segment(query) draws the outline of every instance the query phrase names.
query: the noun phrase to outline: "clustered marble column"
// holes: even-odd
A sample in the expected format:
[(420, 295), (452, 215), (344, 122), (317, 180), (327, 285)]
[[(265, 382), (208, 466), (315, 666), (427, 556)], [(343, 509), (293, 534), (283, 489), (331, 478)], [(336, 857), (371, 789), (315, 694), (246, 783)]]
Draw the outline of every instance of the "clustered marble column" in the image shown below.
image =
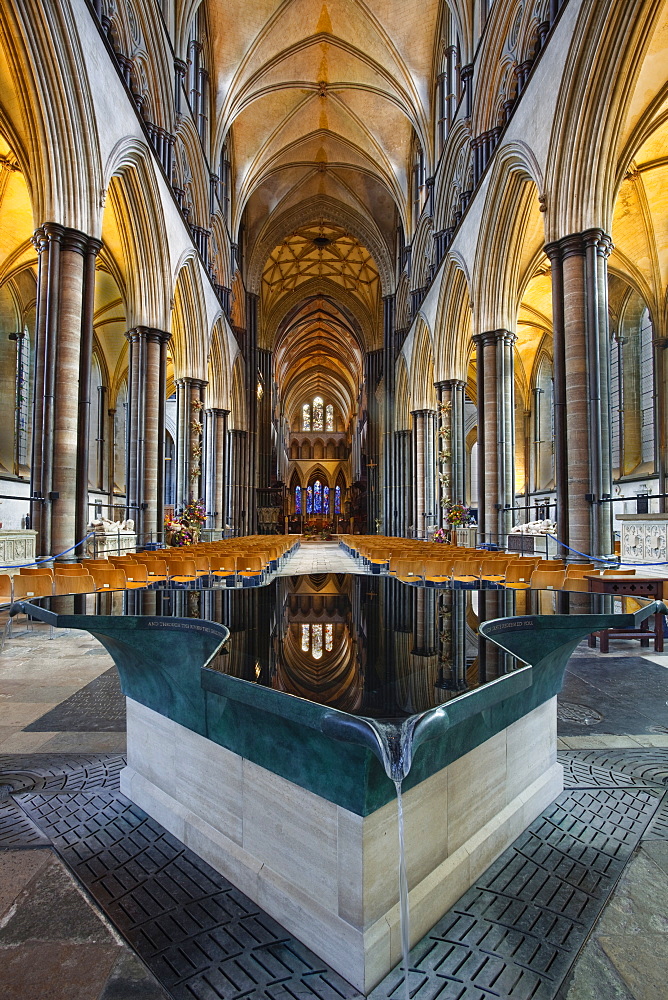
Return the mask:
[(451, 379), (435, 383), (438, 395), (438, 413), (439, 417), (438, 438), (438, 455), (440, 494), (438, 506), (439, 510), (438, 524), (442, 527), (445, 522), (444, 500), (449, 500), (455, 503), (464, 503), (466, 495), (466, 459), (464, 409), (464, 399), (465, 383), (459, 380)]
[[(554, 411), (557, 520), (560, 539), (582, 554), (608, 555), (613, 551), (611, 504), (596, 502), (611, 495), (612, 481), (610, 427), (608, 305), (607, 298), (607, 260), (613, 244), (601, 229), (591, 229), (548, 244), (545, 249), (551, 261), (554, 332)], [(569, 558), (578, 559), (576, 552), (570, 552)]]
[(436, 411), (429, 409), (412, 411), (413, 425), (412, 431), (414, 486), (413, 512), (416, 537), (427, 538), (427, 524), (435, 517), (436, 493)]
[[(35, 232), (34, 242), (38, 252), (38, 269), (33, 436), (31, 471), (32, 496), (38, 499), (33, 505), (33, 523), (38, 532), (38, 548), (41, 555), (58, 554), (70, 548), (84, 536), (88, 517), (88, 471), (89, 371), (92, 351), (95, 259), (102, 243), (81, 232), (53, 223), (46, 223)], [(71, 561), (76, 560), (77, 554), (73, 552), (64, 557)]]
[(204, 410), (204, 448), (205, 462), (204, 466), (205, 482), (204, 496), (206, 509), (209, 514), (209, 527), (220, 530), (225, 527), (227, 512), (227, 494), (228, 438), (227, 421), (229, 410), (217, 408)]
[(505, 536), (512, 525), (512, 510), (506, 510), (514, 505), (515, 484), (514, 463), (515, 438), (514, 431), (514, 380), (513, 347), (516, 336), (507, 330), (495, 330), (476, 335), (473, 339), (476, 344), (476, 361), (478, 392), (478, 474), (479, 508), (478, 521), (480, 538), (485, 542), (505, 546)]
[(166, 370), (167, 347), (171, 334), (154, 328), (138, 326), (126, 334), (129, 344), (128, 405), (126, 462), (126, 488), (128, 517), (133, 518), (140, 543), (157, 539), (157, 533), (162, 531), (164, 503), (164, 465)]
[(175, 501), (177, 510), (182, 510), (190, 501), (202, 498), (203, 432), (203, 420), (204, 390), (208, 382), (196, 378), (184, 377), (176, 381), (177, 410), (176, 475)]

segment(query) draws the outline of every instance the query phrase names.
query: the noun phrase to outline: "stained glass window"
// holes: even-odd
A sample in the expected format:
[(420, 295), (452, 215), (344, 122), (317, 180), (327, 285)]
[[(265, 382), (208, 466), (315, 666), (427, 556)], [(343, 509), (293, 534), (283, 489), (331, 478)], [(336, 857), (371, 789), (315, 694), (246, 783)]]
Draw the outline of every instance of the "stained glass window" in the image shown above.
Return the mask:
[(325, 649), (327, 652), (331, 652), (333, 648), (333, 624), (328, 624), (324, 626), (325, 636)]
[(309, 486), (306, 491), (306, 511), (307, 515), (313, 514), (313, 489)]
[(336, 514), (341, 514), (341, 488), (338, 484), (335, 489), (334, 510)]
[(302, 406), (302, 431), (310, 431), (311, 427), (311, 412), (310, 405), (307, 403)]
[(302, 513), (302, 494), (301, 489), (299, 486), (295, 488), (295, 511), (298, 515)]
[(325, 411), (326, 415), (326, 431), (330, 432), (334, 432), (334, 413), (332, 404), (328, 404)]
[(322, 514), (322, 483), (317, 479), (313, 485), (313, 512), (317, 514)]
[(323, 491), (322, 511), (323, 515), (328, 516), (329, 514), (329, 497), (330, 491), (328, 486), (324, 486)]
[(314, 660), (322, 659), (323, 651), (323, 625), (314, 625), (310, 627), (312, 631), (311, 640), (311, 654)]
[(301, 627), (301, 650), (304, 652), (308, 652), (310, 643), (310, 626), (307, 624), (303, 624)]
[(312, 427), (313, 431), (323, 431), (324, 427), (323, 416), (323, 401), (321, 397), (318, 396), (313, 399), (313, 418)]

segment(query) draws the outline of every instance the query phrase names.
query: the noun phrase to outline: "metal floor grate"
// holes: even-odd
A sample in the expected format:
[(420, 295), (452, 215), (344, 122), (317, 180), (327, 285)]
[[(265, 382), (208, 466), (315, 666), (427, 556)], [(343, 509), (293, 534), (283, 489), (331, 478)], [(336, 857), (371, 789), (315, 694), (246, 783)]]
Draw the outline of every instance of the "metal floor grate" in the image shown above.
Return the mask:
[[(33, 846), (35, 834), (54, 848), (175, 1000), (353, 1000), (361, 995), (276, 922), (118, 791), (118, 774), (125, 761), (120, 755), (13, 755), (0, 758), (0, 781), (14, 788), (14, 795), (0, 803), (0, 847)], [(668, 775), (668, 752), (642, 751), (568, 751), (560, 754), (569, 787), (489, 869), (412, 951), (409, 981), (411, 1000), (553, 1000), (640, 838), (668, 839), (668, 807), (662, 800)], [(372, 993), (373, 1000), (404, 998), (403, 976), (395, 969)], [(3, 807), (14, 809), (20, 821), (2, 842)]]

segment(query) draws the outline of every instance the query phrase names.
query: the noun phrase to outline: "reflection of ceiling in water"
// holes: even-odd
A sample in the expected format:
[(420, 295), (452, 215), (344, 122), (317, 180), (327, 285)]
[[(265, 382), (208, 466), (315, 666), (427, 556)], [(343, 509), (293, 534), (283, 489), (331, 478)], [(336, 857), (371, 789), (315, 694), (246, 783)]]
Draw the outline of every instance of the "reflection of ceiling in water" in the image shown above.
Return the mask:
[(282, 643), (277, 645), (276, 669), (272, 686), (283, 691), (346, 711), (355, 711), (361, 704), (363, 693), (363, 671), (356, 654), (356, 647), (348, 623), (331, 621), (321, 623), (289, 622)]

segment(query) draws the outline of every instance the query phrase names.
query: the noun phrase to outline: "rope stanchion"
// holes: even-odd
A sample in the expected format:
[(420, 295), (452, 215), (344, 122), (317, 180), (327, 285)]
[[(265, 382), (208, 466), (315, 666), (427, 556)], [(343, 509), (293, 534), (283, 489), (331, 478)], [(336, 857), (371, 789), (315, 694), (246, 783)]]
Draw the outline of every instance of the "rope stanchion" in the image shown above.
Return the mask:
[(9, 569), (19, 569), (51, 562), (73, 551), (88, 540), (94, 536), (97, 532), (91, 532), (78, 542), (69, 548), (53, 556), (47, 557), (22, 564), (0, 566), (0, 570)]
[[(547, 537), (551, 538), (558, 544), (572, 552), (590, 561), (602, 563), (610, 563), (613, 559), (602, 557), (597, 557), (582, 552), (573, 548), (547, 532)], [(623, 566), (645, 567), (656, 566), (661, 566), (668, 565), (668, 561), (650, 562), (632, 562), (619, 560), (618, 565)]]

